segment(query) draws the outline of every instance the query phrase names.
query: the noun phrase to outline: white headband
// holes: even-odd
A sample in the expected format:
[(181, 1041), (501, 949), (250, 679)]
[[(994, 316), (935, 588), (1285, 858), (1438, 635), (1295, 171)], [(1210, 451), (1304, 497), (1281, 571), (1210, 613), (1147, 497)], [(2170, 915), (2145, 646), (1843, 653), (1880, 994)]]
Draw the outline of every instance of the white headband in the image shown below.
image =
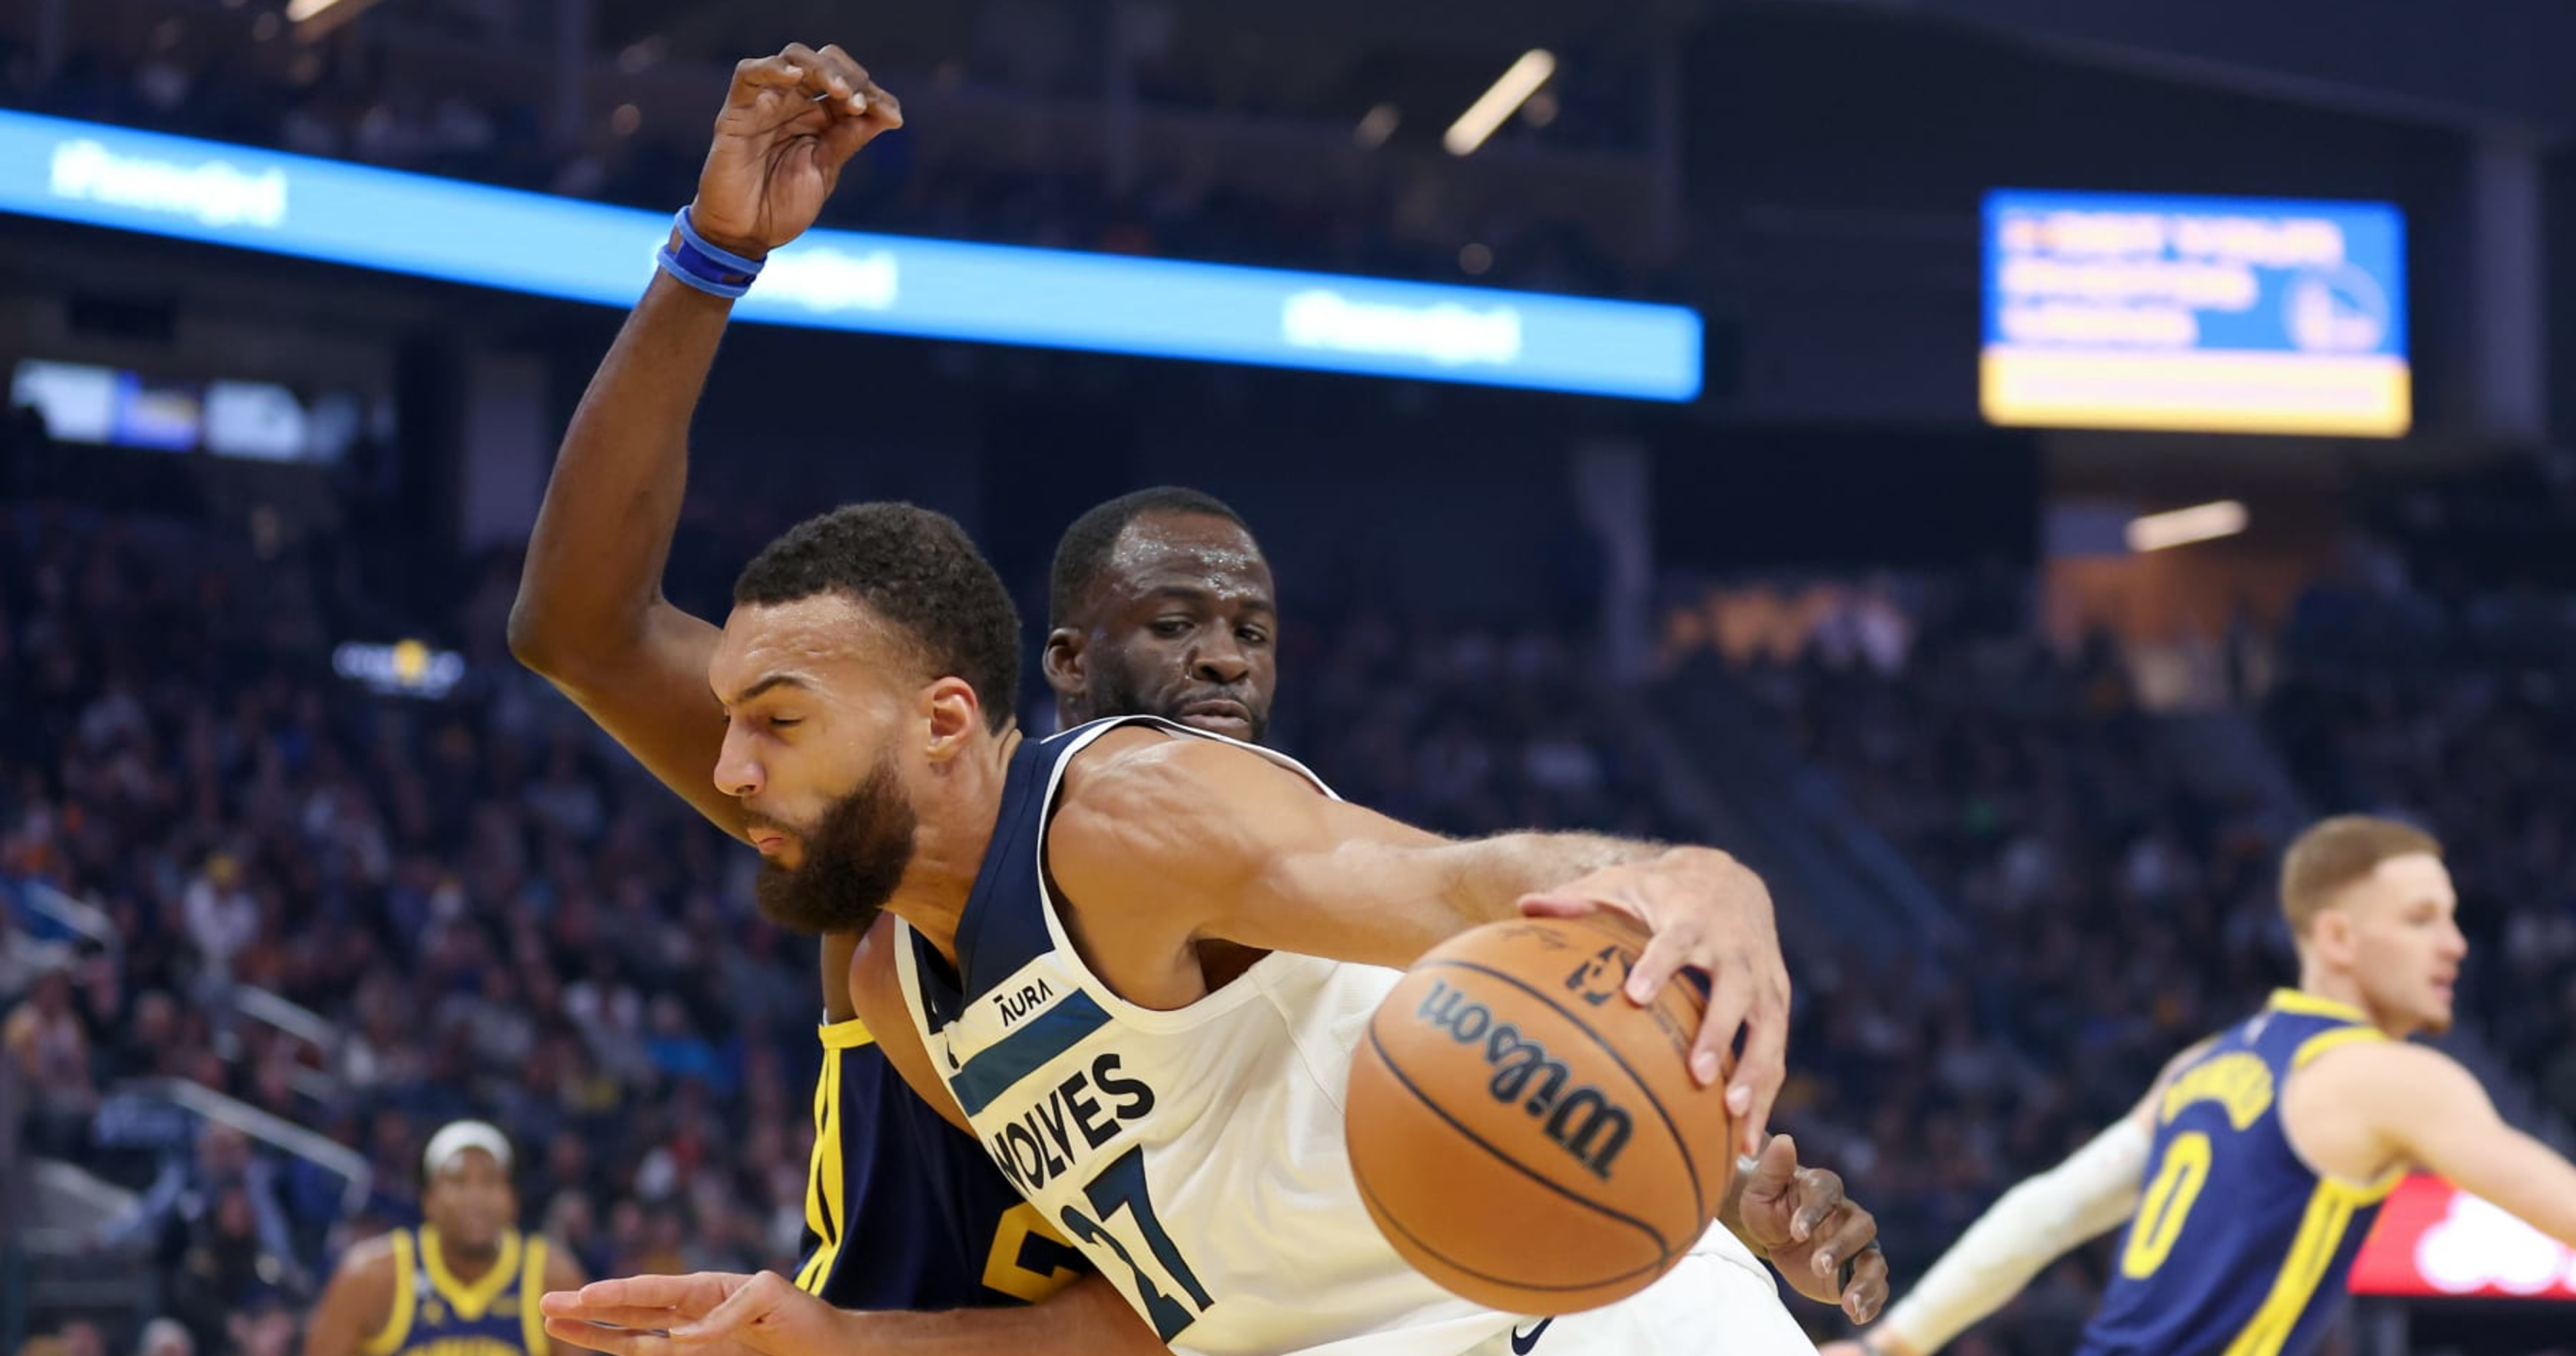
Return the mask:
[(505, 1174), (512, 1168), (512, 1154), (507, 1139), (497, 1127), (483, 1121), (463, 1120), (444, 1125), (429, 1141), (423, 1156), (424, 1173), (430, 1177), (437, 1177), (458, 1154), (470, 1149), (480, 1149), (490, 1154)]

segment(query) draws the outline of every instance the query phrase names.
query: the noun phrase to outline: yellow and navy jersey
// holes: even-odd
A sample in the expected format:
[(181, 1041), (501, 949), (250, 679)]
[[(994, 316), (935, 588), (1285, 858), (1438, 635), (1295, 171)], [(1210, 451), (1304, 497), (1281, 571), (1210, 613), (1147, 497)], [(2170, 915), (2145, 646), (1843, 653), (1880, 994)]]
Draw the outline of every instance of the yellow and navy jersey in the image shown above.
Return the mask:
[(814, 1098), (815, 1142), (807, 1193), (805, 1247), (795, 1278), (799, 1287), (843, 1308), (937, 1310), (1037, 1302), (1093, 1269), (1020, 1195), (974, 1139), (957, 1129), (910, 1091), (862, 1023), (852, 1019), (820, 1028), (824, 1057)]
[(361, 1346), (362, 1356), (546, 1356), (550, 1349), (537, 1302), (546, 1287), (547, 1245), (541, 1237), (504, 1232), (493, 1268), (471, 1283), (459, 1281), (449, 1270), (433, 1227), (397, 1230), (391, 1236), (397, 1284), (391, 1314), (384, 1328)]
[(2386, 1039), (2359, 1010), (2297, 991), (2280, 990), (2257, 1016), (2223, 1033), (2169, 1082), (2155, 1107), (2155, 1146), (2140, 1205), (2117, 1257), (2112, 1281), (2079, 1349), (2080, 1356), (2302, 1356), (2314, 1350), (2345, 1295), (2348, 1272), (2385, 1199), (2403, 1177), (2402, 1169), (2368, 1186), (2320, 1177), (2294, 1153), (2279, 1118), (2278, 1092), (2292, 1073), (2337, 1045)]

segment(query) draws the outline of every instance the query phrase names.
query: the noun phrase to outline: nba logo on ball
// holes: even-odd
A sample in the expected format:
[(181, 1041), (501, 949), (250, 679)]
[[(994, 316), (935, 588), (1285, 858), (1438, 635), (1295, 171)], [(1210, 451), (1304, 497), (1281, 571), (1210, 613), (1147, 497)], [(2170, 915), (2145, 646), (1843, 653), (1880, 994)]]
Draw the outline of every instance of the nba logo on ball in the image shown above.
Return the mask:
[(1462, 935), (1423, 957), (1381, 1003), (1355, 1056), (1346, 1105), (1351, 1163), (1370, 1215), (1396, 1250), (1425, 1275), (1466, 1299), (1512, 1313), (1563, 1314), (1611, 1303), (1648, 1286), (1683, 1256), (1715, 1216), (1734, 1169), (1731, 1125), (1720, 1088), (1699, 1088), (1686, 1060), (1705, 1002), (1690, 984), (1671, 984), (1644, 1008), (1620, 994), (1645, 933), (1623, 917), (1596, 915), (1573, 920), (1531, 919), (1495, 924)]

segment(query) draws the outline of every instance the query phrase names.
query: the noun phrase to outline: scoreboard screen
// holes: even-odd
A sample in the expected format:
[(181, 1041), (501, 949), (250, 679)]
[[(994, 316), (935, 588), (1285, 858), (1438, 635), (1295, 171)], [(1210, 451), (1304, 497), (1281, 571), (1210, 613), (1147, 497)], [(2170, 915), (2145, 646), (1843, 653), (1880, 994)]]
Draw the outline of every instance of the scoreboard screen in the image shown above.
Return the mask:
[(2395, 437), (2407, 432), (2412, 418), (2402, 214), (2390, 204), (1997, 190), (1984, 199), (1984, 315), (1980, 402), (1986, 419), (1997, 425)]

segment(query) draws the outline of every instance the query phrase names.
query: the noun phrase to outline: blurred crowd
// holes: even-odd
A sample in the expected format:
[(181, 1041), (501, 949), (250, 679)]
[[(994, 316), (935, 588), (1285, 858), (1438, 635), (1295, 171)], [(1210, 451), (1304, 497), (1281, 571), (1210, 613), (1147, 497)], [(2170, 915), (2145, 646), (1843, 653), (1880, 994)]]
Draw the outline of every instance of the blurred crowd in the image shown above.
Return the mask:
[[(252, 38), (262, 20), (249, 12), (196, 11), (124, 37), (125, 49), (77, 47), (51, 75), (39, 75), (30, 51), (0, 35), (0, 105), (664, 211), (686, 197), (705, 152), (706, 121), (610, 116), (607, 130), (566, 149), (549, 137), (540, 100), (551, 90), (429, 90), (370, 47), (335, 42), (289, 51), (269, 14), (268, 39)], [(1308, 183), (1291, 195), (1256, 191), (1215, 172), (1147, 174), (1122, 192), (1093, 164), (1054, 169), (999, 162), (990, 150), (918, 133), (884, 138), (851, 169), (851, 187), (826, 206), (823, 225), (896, 233), (1590, 293), (1625, 294), (1647, 284), (1637, 269), (1576, 224), (1523, 204), (1505, 218), (1466, 224), (1398, 198), (1396, 189)], [(1579, 61), (1563, 69), (1547, 97), (1551, 145), (1637, 139), (1639, 93), (1631, 80), (1590, 76)], [(543, 45), (548, 34), (523, 32), (527, 15), (454, 4), (404, 7), (407, 23), (446, 15), (456, 41), (500, 43), (505, 51)], [(1021, 94), (1050, 80), (995, 50), (930, 73), (884, 72), (888, 84), (935, 78), (967, 90), (1005, 78)], [(1175, 109), (1251, 114), (1266, 108), (1227, 103), (1183, 73), (1150, 67), (1140, 74), (1141, 98)], [(701, 60), (710, 109), (721, 92), (727, 64)], [(661, 47), (649, 42), (635, 47), (659, 65)], [(756, 49), (773, 50), (776, 35), (760, 32)], [(1539, 135), (1525, 122), (1502, 135)]]

